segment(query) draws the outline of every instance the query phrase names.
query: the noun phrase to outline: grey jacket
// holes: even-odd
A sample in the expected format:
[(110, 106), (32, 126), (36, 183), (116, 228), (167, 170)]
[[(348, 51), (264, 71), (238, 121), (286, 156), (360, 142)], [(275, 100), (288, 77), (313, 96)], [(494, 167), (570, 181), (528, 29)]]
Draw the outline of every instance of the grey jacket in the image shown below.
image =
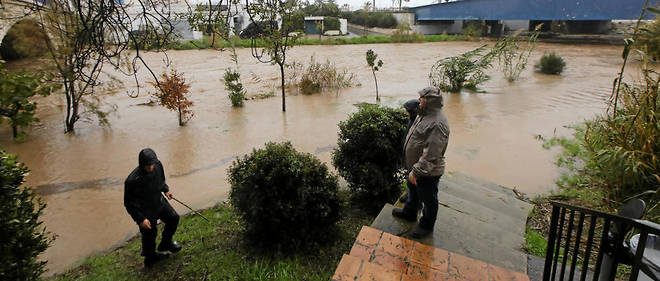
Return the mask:
[(406, 137), (404, 146), (405, 158), (405, 165), (408, 170), (412, 172), (415, 177), (426, 176), (440, 176), (444, 174), (445, 164), (445, 159), (444, 155), (448, 144), (448, 139), (450, 131), (448, 121), (442, 109), (442, 96), (437, 95), (427, 95), (426, 104), (419, 114), (409, 131)]

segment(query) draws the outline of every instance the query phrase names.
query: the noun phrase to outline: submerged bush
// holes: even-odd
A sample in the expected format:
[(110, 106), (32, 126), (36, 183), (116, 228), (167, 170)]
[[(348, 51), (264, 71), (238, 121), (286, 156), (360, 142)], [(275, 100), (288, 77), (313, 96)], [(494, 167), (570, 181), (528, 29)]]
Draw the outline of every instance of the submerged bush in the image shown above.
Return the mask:
[(548, 54), (544, 54), (537, 65), (535, 65), (536, 70), (541, 72), (545, 74), (554, 74), (558, 75), (562, 73), (566, 64), (564, 60), (558, 55), (554, 52)]
[(464, 88), (473, 90), (477, 90), (478, 85), (491, 79), (484, 71), (490, 67), (495, 54), (491, 52), (484, 54), (485, 45), (474, 50), (455, 56), (444, 58), (437, 61), (432, 67), (429, 77), (431, 85), (438, 87), (444, 91), (457, 92)]
[(0, 150), (0, 237), (4, 238), (0, 246), (0, 255), (2, 259), (0, 266), (0, 280), (39, 280), (40, 276), (44, 271), (46, 261), (38, 261), (39, 254), (46, 250), (52, 241), (39, 219), (46, 206), (35, 194), (32, 189), (20, 187), (29, 170), (21, 163), (17, 162), (16, 157)]
[(245, 91), (241, 82), (240, 81), (240, 73), (234, 69), (228, 68), (225, 70), (224, 79), (225, 89), (229, 92), (228, 95), (233, 107), (239, 107), (243, 106), (245, 97)]
[(339, 220), (341, 203), (338, 193), (338, 182), (336, 176), (329, 173), (326, 165), (309, 153), (302, 153), (295, 150), (289, 142), (277, 143), (270, 142), (262, 149), (254, 149), (252, 153), (234, 161), (228, 171), (231, 187), (230, 200), (244, 221), (246, 237), (258, 247), (270, 249), (294, 250), (307, 245), (330, 240), (334, 234), (334, 225)]
[(338, 147), (333, 152), (333, 163), (341, 175), (348, 183), (352, 193), (354, 201), (375, 212), (379, 211), (385, 203), (392, 202), (400, 195), (400, 184), (406, 174), (402, 171), (403, 153), (403, 141), (408, 117), (403, 109), (395, 109), (373, 105), (367, 105), (360, 108), (358, 112), (353, 114), (346, 120), (339, 123), (339, 130)]
[[(339, 69), (327, 59), (325, 63), (316, 62), (314, 57), (311, 57), (309, 63), (303, 71), (303, 66), (300, 62), (294, 62), (286, 66), (291, 69), (287, 84), (298, 88), (301, 93), (307, 95), (321, 92), (325, 90), (333, 89), (338, 90), (344, 88), (351, 87), (357, 84), (354, 73), (349, 73), (347, 69)], [(300, 74), (300, 79), (297, 78)]]

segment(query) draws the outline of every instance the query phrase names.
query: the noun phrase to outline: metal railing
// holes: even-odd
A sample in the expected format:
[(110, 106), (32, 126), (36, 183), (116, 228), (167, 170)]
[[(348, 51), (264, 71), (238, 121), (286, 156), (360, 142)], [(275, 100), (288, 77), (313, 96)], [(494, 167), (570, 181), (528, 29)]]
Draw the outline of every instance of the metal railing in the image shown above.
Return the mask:
[[(550, 229), (543, 276), (543, 281), (587, 280), (587, 273), (592, 270), (593, 276), (590, 280), (614, 281), (619, 264), (627, 264), (632, 266), (632, 271), (628, 280), (637, 280), (641, 270), (649, 278), (644, 280), (658, 280), (657, 273), (650, 269), (648, 260), (643, 259), (647, 241), (649, 234), (660, 235), (660, 226), (649, 222), (637, 220), (642, 217), (645, 210), (645, 203), (640, 200), (642, 204), (629, 208), (628, 203), (618, 215), (610, 214), (557, 202), (552, 202), (552, 211)], [(640, 234), (636, 252), (624, 241), (630, 231)]]

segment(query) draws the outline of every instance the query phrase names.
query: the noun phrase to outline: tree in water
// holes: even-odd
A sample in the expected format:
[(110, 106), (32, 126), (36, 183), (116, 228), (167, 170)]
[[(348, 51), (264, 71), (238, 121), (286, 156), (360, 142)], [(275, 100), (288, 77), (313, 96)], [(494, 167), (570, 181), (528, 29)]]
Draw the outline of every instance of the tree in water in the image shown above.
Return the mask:
[(18, 138), (23, 133), (18, 131), (18, 127), (27, 127), (32, 123), (40, 121), (34, 115), (37, 103), (30, 100), (34, 95), (47, 96), (57, 87), (51, 83), (44, 80), (44, 74), (36, 74), (28, 73), (23, 71), (18, 73), (9, 73), (0, 65), (0, 115), (8, 119), (9, 124), (12, 128), (14, 138)]
[(369, 49), (366, 53), (366, 60), (371, 70), (374, 77), (376, 90), (376, 101), (380, 101), (379, 95), (378, 92), (378, 87), (377, 80), (375, 72), (379, 70), (382, 67), (383, 63), (380, 59), (376, 62), (376, 60), (378, 56), (373, 50)]
[[(22, 1), (30, 15), (37, 19), (37, 23), (51, 39), (45, 42), (49, 55), (50, 63), (54, 69), (54, 80), (63, 86), (62, 94), (66, 100), (65, 133), (73, 132), (77, 121), (83, 118), (96, 117), (101, 125), (109, 125), (107, 117), (109, 112), (103, 103), (102, 95), (106, 87), (113, 87), (112, 83), (103, 83), (103, 66), (109, 64), (123, 74), (135, 77), (138, 92), (128, 94), (135, 98), (139, 94), (139, 81), (137, 77), (137, 69), (140, 64), (146, 67), (152, 77), (157, 78), (142, 57), (142, 47), (158, 51), (162, 51), (167, 42), (174, 37), (174, 26), (170, 19), (174, 17), (169, 0), (136, 0), (129, 4), (114, 0), (52, 0), (46, 1), (45, 0)], [(132, 28), (134, 22), (140, 22), (143, 27), (142, 33), (136, 33)]]
[[(282, 104), (282, 111), (286, 111), (285, 86), (285, 72), (287, 55), (287, 51), (295, 45), (298, 35), (291, 33), (297, 30), (295, 20), (300, 18), (295, 16), (299, 8), (298, 0), (255, 0), (247, 4), (247, 12), (252, 23), (258, 26), (260, 30), (259, 34), (251, 37), (251, 48), (252, 56), (263, 63), (277, 64), (280, 69)], [(281, 21), (281, 28), (278, 26)], [(262, 44), (263, 48), (258, 46)]]
[(175, 111), (178, 113), (179, 126), (184, 126), (186, 122), (190, 120), (195, 115), (189, 108), (193, 106), (193, 102), (188, 100), (190, 93), (189, 91), (190, 85), (186, 83), (184, 73), (178, 73), (175, 69), (171, 69), (169, 76), (165, 70), (161, 75), (161, 81), (159, 82), (153, 81), (148, 83), (152, 85), (157, 91), (151, 95), (159, 100), (159, 104), (170, 110)]
[(520, 30), (511, 35), (498, 40), (494, 47), (492, 52), (496, 54), (505, 77), (510, 82), (516, 81), (519, 77), (522, 71), (526, 68), (528, 60), (532, 52), (535, 48), (536, 40), (539, 35), (542, 24), (538, 24), (535, 28), (534, 32), (527, 38), (527, 43), (524, 47), (519, 44), (523, 39), (519, 36), (522, 30)]

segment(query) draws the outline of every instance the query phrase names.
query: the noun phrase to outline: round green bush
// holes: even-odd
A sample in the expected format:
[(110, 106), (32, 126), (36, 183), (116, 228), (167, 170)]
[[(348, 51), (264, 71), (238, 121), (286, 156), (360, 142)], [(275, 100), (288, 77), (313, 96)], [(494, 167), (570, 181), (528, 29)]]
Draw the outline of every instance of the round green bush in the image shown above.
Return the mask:
[(0, 150), (0, 237), (3, 237), (3, 241), (0, 245), (0, 255), (2, 259), (0, 266), (0, 280), (40, 280), (40, 275), (45, 272), (46, 261), (42, 261), (38, 259), (39, 254), (46, 250), (52, 241), (50, 233), (46, 232), (39, 218), (46, 206), (36, 195), (32, 189), (20, 187), (28, 170), (23, 164), (18, 162), (15, 157)]
[(408, 117), (403, 109), (395, 109), (373, 105), (367, 105), (360, 108), (358, 112), (353, 114), (346, 120), (339, 123), (339, 130), (338, 147), (333, 152), (333, 163), (341, 175), (349, 184), (349, 188), (353, 191), (352, 199), (365, 207), (370, 211), (379, 211), (385, 203), (392, 202), (399, 196), (401, 191), (400, 184), (404, 178), (403, 165), (403, 143)]
[(538, 64), (535, 66), (537, 70), (545, 74), (554, 74), (558, 75), (562, 73), (564, 68), (566, 64), (564, 60), (560, 56), (553, 52), (549, 54), (547, 53), (542, 56)]
[(330, 241), (335, 233), (335, 224), (340, 218), (341, 201), (338, 192), (338, 182), (337, 177), (329, 173), (326, 165), (309, 153), (302, 153), (295, 150), (290, 142), (276, 143), (268, 142), (263, 149), (254, 149), (252, 153), (234, 161), (228, 170), (231, 187), (230, 201), (244, 222), (246, 239), (262, 249), (293, 250), (325, 241)]

